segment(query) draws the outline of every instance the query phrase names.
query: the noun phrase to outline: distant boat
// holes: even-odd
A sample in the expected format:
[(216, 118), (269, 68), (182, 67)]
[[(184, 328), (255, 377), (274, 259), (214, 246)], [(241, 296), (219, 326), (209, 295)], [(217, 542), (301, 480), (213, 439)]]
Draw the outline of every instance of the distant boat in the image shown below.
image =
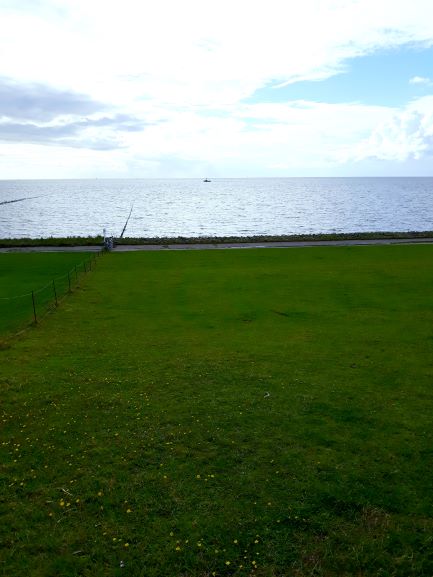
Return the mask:
[(203, 182), (211, 182), (211, 180), (206, 178), (206, 179), (203, 180)]

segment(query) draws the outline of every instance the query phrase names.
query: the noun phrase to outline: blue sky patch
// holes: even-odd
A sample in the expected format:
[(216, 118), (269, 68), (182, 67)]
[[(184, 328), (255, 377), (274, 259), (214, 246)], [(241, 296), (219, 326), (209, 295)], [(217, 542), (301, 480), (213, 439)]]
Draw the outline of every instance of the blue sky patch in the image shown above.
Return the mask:
[[(413, 99), (433, 93), (433, 47), (424, 48), (409, 46), (402, 48), (377, 52), (373, 54), (348, 60), (345, 64), (343, 71), (327, 79), (319, 81), (303, 81), (278, 88), (273, 85), (269, 85), (258, 90), (244, 102), (248, 103), (271, 102), (280, 103), (292, 100), (304, 100), (316, 102), (337, 103), (357, 102), (368, 105), (401, 106)], [(421, 82), (410, 83), (410, 79), (415, 77), (430, 79), (431, 83)]]

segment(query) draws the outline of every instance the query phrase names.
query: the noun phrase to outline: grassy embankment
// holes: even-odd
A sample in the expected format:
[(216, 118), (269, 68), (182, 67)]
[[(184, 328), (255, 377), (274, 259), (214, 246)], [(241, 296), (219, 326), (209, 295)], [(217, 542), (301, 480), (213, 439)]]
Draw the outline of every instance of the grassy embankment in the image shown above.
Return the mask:
[[(0, 564), (3, 575), (172, 576), (246, 575), (269, 576), (429, 576), (433, 573), (432, 468), (433, 284), (432, 245), (272, 250), (111, 254), (99, 261), (97, 270), (56, 312), (7, 350), (0, 351), (2, 404)], [(0, 255), (2, 261), (20, 269), (23, 255)]]
[[(37, 318), (41, 318), (55, 306), (55, 297), (59, 301), (72, 289), (76, 287), (85, 272), (90, 270), (99, 254), (75, 253), (56, 254), (54, 253), (42, 255), (29, 253), (20, 255), (0, 255), (0, 345), (2, 340), (2, 333), (6, 334), (26, 328), (34, 319), (33, 300), (34, 300)], [(31, 290), (34, 294), (32, 300)]]
[[(214, 244), (240, 242), (272, 242), (279, 241), (292, 242), (301, 241), (346, 240), (363, 240), (386, 239), (394, 238), (398, 239), (433, 238), (433, 231), (416, 231), (384, 232), (365, 232), (339, 233), (275, 235), (243, 236), (244, 237), (233, 236), (219, 237), (215, 236), (187, 237), (135, 237), (116, 239), (116, 244), (130, 245), (147, 244)], [(0, 248), (39, 246), (101, 246), (103, 241), (101, 236), (93, 237), (69, 237), (59, 238), (55, 237), (39, 238), (0, 239)]]

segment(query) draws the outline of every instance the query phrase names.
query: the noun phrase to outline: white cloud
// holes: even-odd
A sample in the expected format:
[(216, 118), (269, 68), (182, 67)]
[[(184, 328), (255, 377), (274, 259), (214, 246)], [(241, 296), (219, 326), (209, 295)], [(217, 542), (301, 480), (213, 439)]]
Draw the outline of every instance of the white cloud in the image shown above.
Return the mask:
[(409, 83), (411, 84), (431, 85), (433, 84), (430, 78), (427, 77), (415, 76), (411, 78), (410, 77)]
[[(299, 2), (283, 0), (221, 0), (217, 2), (206, 0), (163, 0), (144, 2), (140, 0), (104, 0), (54, 0), (45, 4), (44, 11), (8, 12), (3, 16), (0, 48), (3, 52), (2, 71), (4, 75), (20, 79), (51, 83), (85, 92), (96, 98), (103, 96), (125, 103), (140, 96), (175, 105), (233, 103), (268, 82), (288, 82), (302, 78), (320, 78), (339, 68), (347, 57), (364, 54), (380, 47), (394, 46), (406, 42), (429, 42), (433, 40), (433, 6), (429, 0), (404, 1), (306, 0)], [(47, 5), (52, 7), (51, 17), (47, 16)]]
[(361, 160), (372, 158), (389, 161), (403, 162), (412, 159), (418, 160), (424, 157), (433, 155), (433, 96), (428, 96), (412, 102), (375, 127), (368, 138), (361, 141), (352, 148), (345, 151), (345, 160)]
[[(0, 75), (21, 83), (32, 83), (88, 96), (92, 101), (103, 102), (112, 115), (125, 114), (142, 120), (146, 125), (141, 132), (119, 132), (115, 138), (123, 150), (88, 153), (95, 163), (95, 174), (135, 171), (131, 176), (147, 176), (139, 170), (155, 172), (158, 166), (167, 167), (167, 158), (175, 158), (221, 170), (238, 165), (240, 173), (260, 166), (264, 173), (278, 165), (305, 172), (312, 166), (325, 166), (352, 158), (356, 147), (360, 156), (362, 147), (378, 154), (380, 145), (386, 158), (399, 158), (392, 150), (391, 138), (367, 135), (392, 132), (390, 127), (397, 117), (400, 112), (386, 107), (301, 103), (243, 105), (242, 100), (263, 86), (289, 83), (302, 79), (322, 79), (342, 69), (347, 58), (409, 43), (433, 44), (433, 5), (430, 0), (295, 0), (182, 0), (122, 0), (51, 0), (23, 3), (0, 0), (1, 22), (0, 45)], [(35, 174), (35, 167), (45, 153), (43, 145), (26, 148), (23, 144), (19, 175), (27, 164), (30, 177)], [(64, 164), (64, 176), (74, 176), (74, 160), (82, 163), (83, 151), (70, 150)], [(10, 176), (19, 144), (12, 149), (2, 146), (2, 154), (11, 156), (11, 162), (4, 161), (0, 174)], [(59, 148), (54, 158), (62, 158), (66, 149)]]

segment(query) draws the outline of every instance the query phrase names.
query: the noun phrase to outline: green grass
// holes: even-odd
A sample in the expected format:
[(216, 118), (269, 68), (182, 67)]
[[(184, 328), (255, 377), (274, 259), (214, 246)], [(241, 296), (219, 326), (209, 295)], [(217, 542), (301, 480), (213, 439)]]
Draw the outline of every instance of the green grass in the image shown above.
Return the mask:
[(89, 259), (96, 256), (85, 253), (47, 253), (43, 254), (33, 253), (11, 254), (0, 253), (0, 334), (11, 333), (29, 325), (34, 319), (33, 305), (31, 292), (33, 291), (37, 317), (42, 317), (53, 307), (55, 300), (54, 288), (59, 301), (69, 290), (69, 279), (72, 288), (76, 286), (84, 272), (84, 266), (89, 269)]
[(128, 253), (113, 253), (100, 260), (94, 274), (46, 320), (0, 354), (2, 404), (0, 566), (4, 576), (210, 576), (431, 576), (433, 572), (432, 470), (433, 284), (433, 245), (405, 246)]

